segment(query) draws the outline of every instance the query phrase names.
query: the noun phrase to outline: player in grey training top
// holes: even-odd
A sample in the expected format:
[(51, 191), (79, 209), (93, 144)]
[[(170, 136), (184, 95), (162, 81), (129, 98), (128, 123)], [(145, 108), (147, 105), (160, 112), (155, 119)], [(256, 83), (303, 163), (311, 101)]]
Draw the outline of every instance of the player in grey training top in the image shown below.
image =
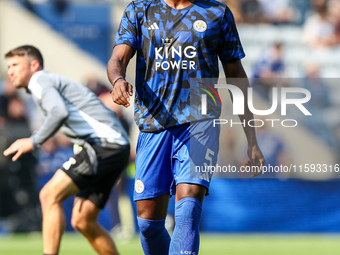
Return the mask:
[(39, 50), (32, 46), (22, 46), (8, 52), (5, 56), (8, 60), (8, 74), (14, 86), (18, 88), (24, 87), (32, 95), (34, 100), (45, 116), (42, 127), (30, 137), (17, 140), (9, 148), (4, 151), (5, 156), (15, 154), (11, 160), (16, 161), (22, 154), (28, 152), (41, 145), (58, 130), (65, 134), (75, 145), (75, 155), (65, 162), (52, 178), (43, 188), (40, 193), (43, 216), (43, 248), (44, 254), (58, 254), (61, 237), (65, 227), (65, 220), (61, 202), (71, 195), (76, 194), (72, 216), (72, 225), (86, 237), (98, 254), (118, 254), (114, 244), (108, 233), (97, 223), (97, 218), (100, 211), (105, 205), (109, 196), (112, 187), (120, 175), (127, 163), (130, 150), (129, 139), (127, 135), (114, 112), (105, 107), (97, 97), (85, 87), (57, 74), (48, 73), (43, 68), (43, 59)]
[(31, 136), (31, 143), (36, 147), (40, 145), (44, 142), (61, 127), (60, 131), (70, 138), (74, 143), (78, 143), (82, 140), (104, 147), (111, 148), (117, 148), (117, 146), (129, 144), (128, 136), (123, 128), (114, 112), (105, 107), (100, 100), (98, 100), (97, 96), (85, 87), (57, 74), (53, 74), (42, 70), (37, 72), (32, 76), (27, 88), (32, 95), (34, 100), (46, 117), (43, 125), (39, 130)]

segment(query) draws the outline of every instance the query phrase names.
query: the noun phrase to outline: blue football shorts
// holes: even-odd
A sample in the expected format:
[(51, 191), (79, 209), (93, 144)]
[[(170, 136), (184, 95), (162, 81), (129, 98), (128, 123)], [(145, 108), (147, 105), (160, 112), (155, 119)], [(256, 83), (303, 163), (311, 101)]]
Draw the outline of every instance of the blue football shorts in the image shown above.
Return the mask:
[(220, 129), (219, 125), (214, 128), (212, 120), (198, 122), (185, 124), (167, 129), (158, 133), (150, 133), (140, 132), (137, 144), (137, 155), (135, 165), (136, 166), (134, 199), (135, 201), (153, 198), (169, 193), (174, 196), (176, 189), (176, 185), (180, 183), (185, 183), (201, 185), (209, 189), (209, 186), (213, 172), (201, 170), (211, 166), (215, 166), (217, 161), (217, 156), (219, 148), (219, 139)]

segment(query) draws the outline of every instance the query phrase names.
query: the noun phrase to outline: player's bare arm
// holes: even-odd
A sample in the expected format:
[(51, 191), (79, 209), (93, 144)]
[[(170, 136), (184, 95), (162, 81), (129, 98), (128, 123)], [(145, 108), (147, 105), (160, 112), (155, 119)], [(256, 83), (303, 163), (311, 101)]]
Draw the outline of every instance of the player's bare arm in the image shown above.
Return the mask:
[(61, 126), (67, 118), (69, 113), (59, 93), (53, 88), (45, 89), (44, 96), (41, 100), (41, 104), (45, 107), (44, 108), (48, 113), (45, 119), (43, 124), (37, 132), (33, 134), (30, 138), (25, 138), (16, 140), (9, 148), (4, 151), (4, 155), (7, 156), (16, 153), (13, 157), (12, 161), (18, 160), (22, 155), (31, 151), (45, 142), (49, 138), (53, 136)]
[[(249, 125), (245, 125), (244, 130), (248, 143), (248, 147), (247, 154), (250, 160), (247, 163), (247, 165), (255, 165), (259, 166), (260, 171), (252, 174), (251, 178), (258, 176), (262, 171), (262, 167), (265, 163), (265, 160), (261, 151), (258, 145), (257, 141), (254, 127), (250, 127)], [(240, 60), (230, 63), (224, 63), (223, 66), (226, 77), (231, 84), (236, 86), (240, 88), (245, 96), (247, 97), (247, 90), (249, 86), (249, 82)], [(245, 120), (247, 124), (247, 122), (252, 119), (253, 119), (253, 115), (250, 111), (245, 101), (245, 115), (239, 115), (240, 120), (243, 122)]]
[(130, 102), (130, 97), (133, 93), (131, 84), (125, 80), (126, 74), (126, 69), (128, 64), (134, 53), (133, 49), (130, 46), (123, 44), (114, 47), (112, 54), (107, 66), (107, 70), (108, 78), (112, 85), (113, 85), (113, 89), (111, 94), (113, 102), (114, 102), (125, 107), (129, 107), (130, 105), (129, 100)]

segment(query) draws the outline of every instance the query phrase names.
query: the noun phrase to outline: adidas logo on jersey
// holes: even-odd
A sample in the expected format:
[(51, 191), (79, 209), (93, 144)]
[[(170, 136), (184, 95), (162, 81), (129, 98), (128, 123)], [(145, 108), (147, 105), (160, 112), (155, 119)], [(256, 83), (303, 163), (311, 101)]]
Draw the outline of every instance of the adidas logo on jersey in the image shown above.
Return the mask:
[(156, 22), (154, 22), (149, 28), (148, 26), (148, 30), (152, 30), (159, 29), (159, 28)]

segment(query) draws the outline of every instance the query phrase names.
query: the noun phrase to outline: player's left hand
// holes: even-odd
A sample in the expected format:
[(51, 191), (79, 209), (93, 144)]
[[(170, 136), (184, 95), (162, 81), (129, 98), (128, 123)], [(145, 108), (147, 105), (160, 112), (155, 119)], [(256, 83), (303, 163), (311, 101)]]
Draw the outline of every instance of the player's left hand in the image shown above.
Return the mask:
[(3, 152), (4, 156), (8, 156), (15, 153), (15, 154), (12, 159), (12, 161), (15, 161), (19, 159), (22, 155), (22, 154), (27, 153), (34, 150), (34, 148), (30, 140), (30, 138), (22, 138), (24, 139), (19, 139), (15, 141), (12, 145)]
[(256, 143), (255, 145), (249, 146), (248, 145), (248, 149), (247, 153), (250, 160), (248, 161), (247, 161), (246, 165), (251, 167), (252, 166), (256, 166), (257, 171), (252, 173), (251, 178), (253, 178), (261, 174), (262, 173), (262, 169), (265, 163), (265, 160), (263, 155), (260, 149)]

